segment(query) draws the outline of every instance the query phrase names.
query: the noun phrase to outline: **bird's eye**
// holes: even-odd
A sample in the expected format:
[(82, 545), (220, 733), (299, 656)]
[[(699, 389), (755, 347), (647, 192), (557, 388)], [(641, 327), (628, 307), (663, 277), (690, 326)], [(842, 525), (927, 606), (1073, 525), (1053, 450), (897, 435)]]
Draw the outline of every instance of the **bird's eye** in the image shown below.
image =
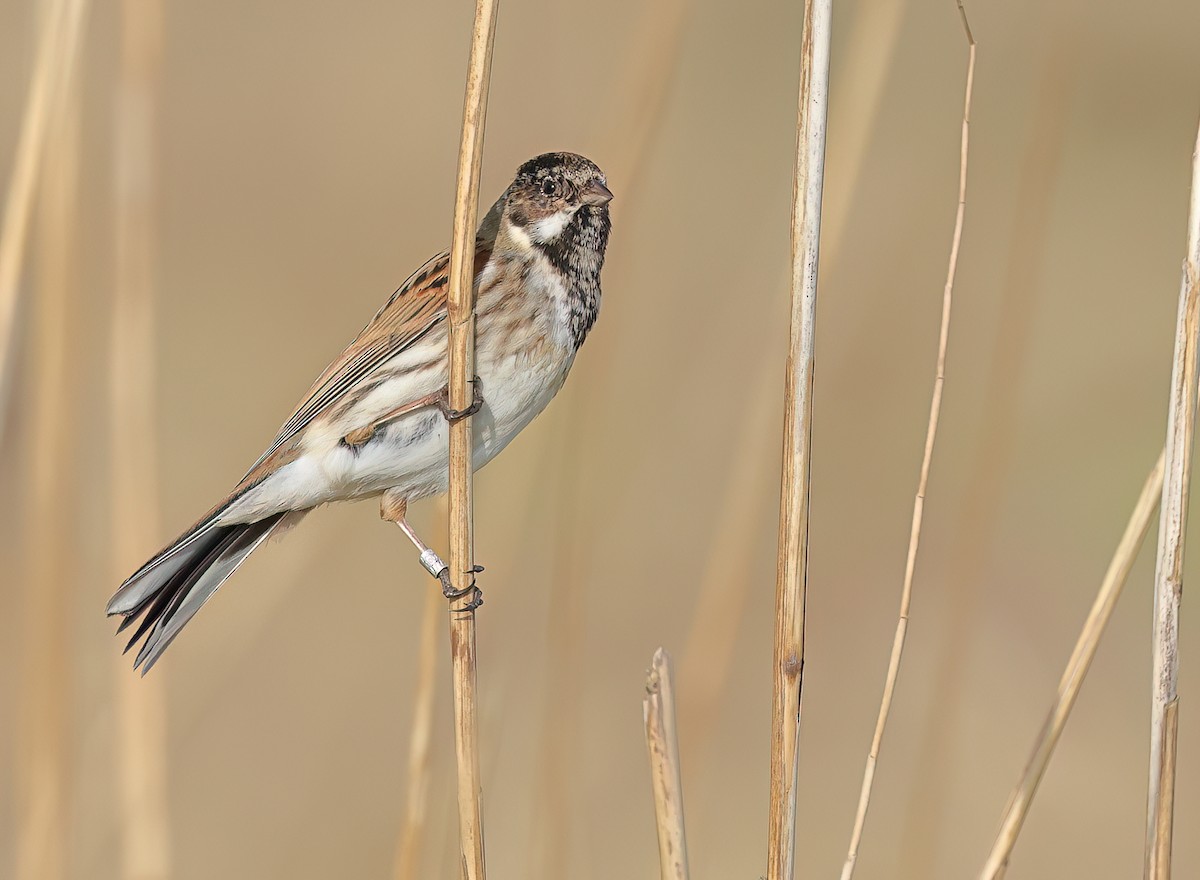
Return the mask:
[(543, 195), (551, 196), (556, 194), (558, 187), (557, 182), (551, 178), (547, 178), (543, 183), (542, 188)]

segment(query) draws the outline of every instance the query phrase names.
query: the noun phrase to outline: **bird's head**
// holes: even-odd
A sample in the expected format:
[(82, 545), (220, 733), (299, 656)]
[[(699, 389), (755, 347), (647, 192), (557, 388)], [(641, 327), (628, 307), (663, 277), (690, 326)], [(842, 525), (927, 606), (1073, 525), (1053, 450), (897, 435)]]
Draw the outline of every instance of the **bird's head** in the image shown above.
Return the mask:
[(606, 242), (609, 225), (608, 205), (614, 194), (606, 187), (606, 178), (598, 166), (584, 157), (572, 153), (559, 152), (540, 155), (522, 164), (505, 195), (504, 218), (514, 239), (527, 238), (531, 245), (554, 248), (567, 242), (582, 243), (599, 233)]

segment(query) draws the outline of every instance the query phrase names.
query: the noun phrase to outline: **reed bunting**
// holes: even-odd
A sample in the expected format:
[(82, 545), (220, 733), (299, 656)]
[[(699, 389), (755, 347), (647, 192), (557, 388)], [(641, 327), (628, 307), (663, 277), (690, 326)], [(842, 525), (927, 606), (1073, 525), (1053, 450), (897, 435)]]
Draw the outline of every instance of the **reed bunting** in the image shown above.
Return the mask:
[(448, 406), (447, 304), (448, 254), (442, 253), (425, 263), (396, 291), (356, 339), (320, 376), (269, 447), (234, 489), (196, 524), (151, 559), (122, 584), (107, 606), (107, 613), (124, 617), (118, 632), (138, 623), (125, 651), (146, 636), (133, 664), (146, 673), (196, 612), (264, 539), (287, 528), (320, 504), (382, 495), (381, 514), (401, 527), (421, 552), (421, 563), (442, 582), (446, 595), (455, 595), (445, 566), (404, 520), (408, 502), (445, 491), (448, 483), (448, 422), (472, 415), (473, 468), (488, 463), (545, 408), (561, 387), (597, 316), (601, 297), (600, 276), (610, 229), (609, 192), (603, 172), (588, 159), (571, 153), (547, 153), (526, 162), (478, 227), (474, 265), (477, 320), (475, 402), (467, 411), (453, 411)]

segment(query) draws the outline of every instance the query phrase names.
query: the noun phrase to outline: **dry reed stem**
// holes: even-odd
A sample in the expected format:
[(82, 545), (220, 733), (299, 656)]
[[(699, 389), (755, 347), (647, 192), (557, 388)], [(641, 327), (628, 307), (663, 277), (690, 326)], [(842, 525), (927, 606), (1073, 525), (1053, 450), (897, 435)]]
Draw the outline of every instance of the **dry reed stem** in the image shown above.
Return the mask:
[(1183, 266), (1174, 348), (1163, 485), (1155, 577), (1153, 667), (1150, 763), (1145, 870), (1146, 880), (1166, 880), (1171, 874), (1171, 859), (1177, 726), (1178, 634), (1180, 603), (1182, 594), (1184, 544), (1195, 421), (1198, 334), (1200, 330), (1200, 134), (1198, 130), (1192, 165), (1191, 195), (1187, 231), (1187, 251)]
[(849, 880), (853, 875), (871, 796), (876, 765), (894, 694), (906, 638), (916, 561), (923, 518), (923, 509), (940, 414), (954, 285), (964, 220), (969, 142), (969, 124), (976, 54), (976, 46), (963, 5), (960, 0), (957, 5), (968, 46), (968, 58), (961, 138), (958, 200), (942, 308), (935, 379), (919, 480), (914, 503), (899, 614), (879, 712), (866, 765), (847, 856), (841, 875), (842, 880)]
[(51, 118), (56, 106), (61, 103), (77, 62), (79, 42), (87, 7), (87, 0), (47, 0), (42, 3), (42, 25), (4, 209), (3, 224), (0, 228), (0, 439), (3, 435), (10, 384), (11, 352), (27, 236)]
[[(757, 450), (757, 441), (765, 432), (770, 415), (770, 405), (762, 391), (770, 391), (769, 381), (751, 383), (761, 391), (744, 419), (733, 471), (728, 479), (725, 499), (715, 507), (720, 513), (702, 576), (691, 629), (680, 662), (690, 686), (683, 711), (690, 740), (699, 751), (713, 732), (713, 725), (730, 673), (730, 663), (753, 582), (745, 573), (753, 558), (753, 541), (759, 527), (751, 513), (770, 460)], [(856, 62), (847, 66), (838, 87), (843, 99), (830, 107), (830, 129), (836, 132), (836, 157), (844, 171), (827, 182), (822, 221), (822, 248), (827, 266), (837, 261), (854, 194), (864, 165), (870, 136), (902, 23), (907, 0), (885, 0), (853, 7), (847, 45), (859, 47)]]
[(768, 832), (767, 880), (789, 880), (793, 876), (795, 852), (796, 796), (804, 650), (804, 621), (808, 531), (816, 289), (828, 95), (831, 0), (806, 0), (803, 24), (791, 238), (791, 311), (785, 385), (783, 457), (773, 648), (773, 685)]
[(1096, 652), (1143, 542), (1154, 512), (1159, 504), (1163, 482), (1164, 458), (1161, 453), (1148, 476), (1103, 579), (1095, 600), (1062, 675), (1055, 700), (1040, 732), (1020, 780), (1011, 795), (1003, 816), (999, 833), (980, 874), (980, 880), (999, 880), (1003, 874), (1038, 787), (1053, 754)]
[(395, 880), (416, 880), (420, 875), (420, 854), (426, 832), (427, 806), (432, 758), (432, 735), (437, 665), (438, 637), (443, 618), (442, 598), (437, 591), (429, 590), (426, 595), (421, 625), (416, 677), (416, 688), (409, 751), (406, 809), (396, 856)]
[[(116, 105), (116, 134), (114, 195), (115, 275), (109, 370), (111, 476), (113, 481), (113, 564), (118, 581), (159, 538), (157, 467), (158, 451), (155, 411), (155, 377), (156, 115), (163, 24), (161, 0), (124, 0), (122, 7), (122, 58)], [(114, 669), (118, 712), (117, 733), (122, 876), (131, 880), (165, 880), (171, 870), (167, 783), (165, 683), (161, 675), (142, 679), (130, 675), (126, 663), (118, 657)]]
[[(469, 57), (457, 178), (449, 272), (449, 395), (452, 408), (467, 409), (472, 398), (475, 345), (474, 246), (485, 119), (498, 0), (477, 0)], [(450, 642), (451, 646), (460, 833), (461, 870), (464, 880), (483, 880), (485, 873), (482, 806), (477, 718), (475, 613), (468, 604), (474, 596), (468, 591), (451, 603)], [(455, 588), (463, 591), (473, 576), (472, 445), (472, 418), (465, 418), (449, 425), (449, 563)]]
[(650, 763), (658, 835), (661, 880), (687, 880), (689, 875), (685, 829), (680, 760), (677, 734), (672, 665), (670, 655), (660, 646), (653, 656), (645, 684), (646, 694), (643, 701), (643, 713), (646, 740)]
[(77, 244), (80, 105), (79, 86), (72, 80), (66, 93), (51, 108), (38, 214), (37, 282), (32, 331), (33, 388), (27, 445), (29, 459), (23, 561), (26, 566), (21, 655), (21, 701), (16, 713), (17, 824), (15, 877), (19, 880), (52, 880), (65, 876), (71, 807), (69, 800), (71, 753), (69, 619), (74, 596), (68, 585), (76, 581), (70, 495), (74, 480), (73, 439), (78, 429), (73, 391), (79, 350)]

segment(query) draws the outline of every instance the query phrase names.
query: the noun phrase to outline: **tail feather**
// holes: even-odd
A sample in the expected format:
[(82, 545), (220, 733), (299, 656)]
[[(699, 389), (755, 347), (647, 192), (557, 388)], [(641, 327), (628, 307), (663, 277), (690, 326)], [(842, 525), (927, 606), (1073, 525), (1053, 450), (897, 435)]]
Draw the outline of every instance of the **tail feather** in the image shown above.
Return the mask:
[(125, 581), (111, 598), (106, 609), (107, 615), (137, 616), (170, 583), (186, 572), (197, 560), (208, 554), (220, 539), (222, 530), (216, 523), (216, 516), (211, 516), (186, 533), (147, 562)]
[(280, 513), (254, 523), (220, 526), (210, 523), (187, 535), (158, 555), (123, 584), (108, 605), (108, 613), (125, 617), (119, 628), (119, 633), (141, 619), (125, 650), (129, 650), (145, 635), (145, 640), (136, 656), (134, 666), (147, 672), (197, 611), (263, 540), (267, 538), (287, 514)]

